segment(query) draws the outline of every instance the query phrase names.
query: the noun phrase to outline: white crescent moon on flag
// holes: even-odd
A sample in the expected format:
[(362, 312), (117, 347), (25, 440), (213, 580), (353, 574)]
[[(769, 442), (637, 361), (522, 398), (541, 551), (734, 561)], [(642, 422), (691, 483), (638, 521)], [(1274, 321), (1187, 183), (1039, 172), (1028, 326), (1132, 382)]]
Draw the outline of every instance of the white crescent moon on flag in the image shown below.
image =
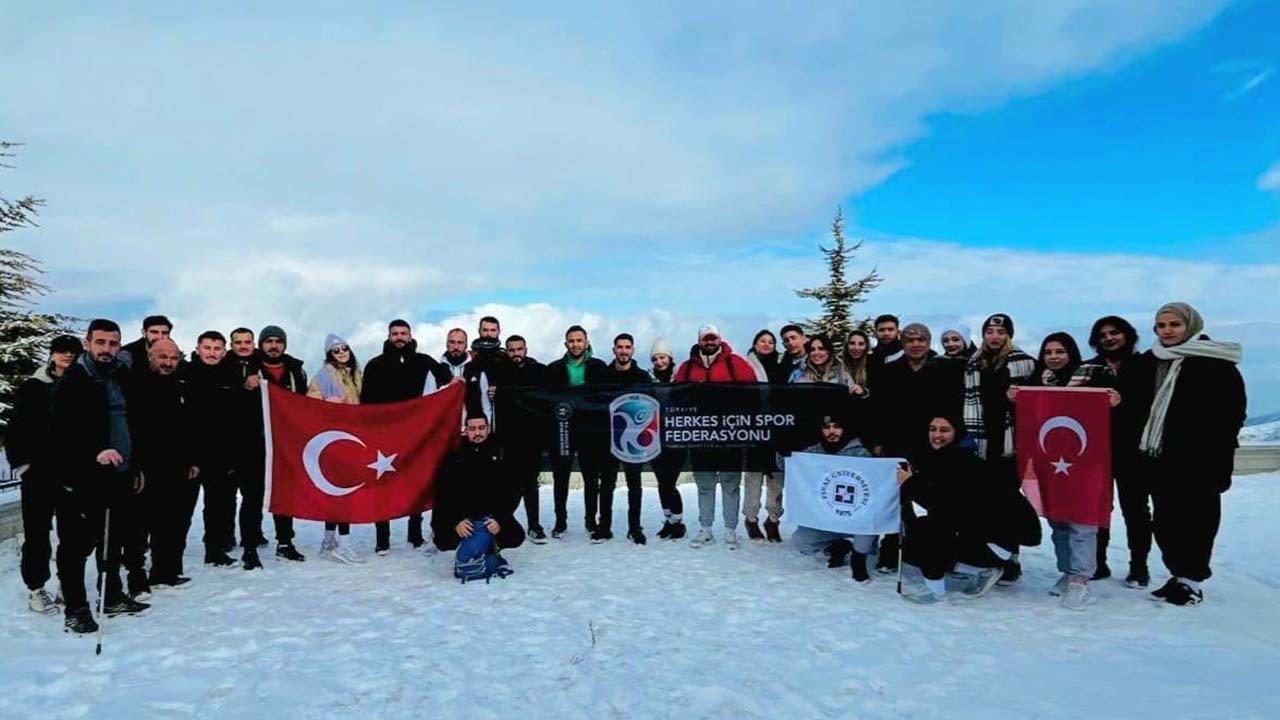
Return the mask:
[(342, 431), (329, 430), (316, 434), (305, 446), (303, 452), (303, 460), (304, 468), (309, 478), (318, 490), (331, 496), (339, 497), (348, 495), (363, 487), (364, 483), (354, 486), (345, 488), (336, 486), (327, 480), (320, 466), (320, 457), (323, 451), (332, 443), (342, 441), (349, 441), (357, 443), (362, 447), (366, 447), (364, 442), (352, 434)]
[(1045, 421), (1040, 428), (1038, 440), (1041, 450), (1045, 450), (1044, 442), (1047, 436), (1053, 429), (1062, 428), (1070, 430), (1077, 435), (1082, 445), (1078, 455), (1083, 455), (1087, 444), (1087, 433), (1083, 425), (1073, 418), (1068, 416), (1055, 416)]

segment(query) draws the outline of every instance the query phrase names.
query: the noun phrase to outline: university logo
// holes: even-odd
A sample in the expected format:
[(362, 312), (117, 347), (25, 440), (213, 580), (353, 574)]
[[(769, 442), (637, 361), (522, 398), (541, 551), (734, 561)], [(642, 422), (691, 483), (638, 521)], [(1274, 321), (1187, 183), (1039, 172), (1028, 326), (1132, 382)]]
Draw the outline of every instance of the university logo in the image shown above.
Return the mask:
[(868, 507), (870, 500), (870, 485), (860, 473), (845, 468), (827, 473), (820, 481), (818, 487), (818, 494), (824, 505), (836, 517), (846, 518), (863, 511)]
[(628, 393), (616, 397), (609, 405), (611, 429), (611, 451), (614, 457), (627, 463), (641, 463), (652, 460), (661, 453), (660, 434), (660, 406), (657, 400), (651, 396), (637, 393)]

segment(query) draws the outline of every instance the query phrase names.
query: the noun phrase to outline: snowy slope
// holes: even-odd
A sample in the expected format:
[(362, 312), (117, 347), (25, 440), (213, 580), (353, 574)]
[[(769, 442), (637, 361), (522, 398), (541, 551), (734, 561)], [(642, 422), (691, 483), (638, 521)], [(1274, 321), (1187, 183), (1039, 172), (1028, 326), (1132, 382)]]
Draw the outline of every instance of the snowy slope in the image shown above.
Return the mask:
[(1280, 444), (1280, 420), (1243, 427), (1239, 435), (1239, 442), (1243, 445), (1263, 445)]
[[(1280, 474), (1240, 477), (1225, 498), (1224, 522), (1205, 606), (1181, 609), (1157, 606), (1115, 581), (1096, 583), (1100, 602), (1084, 615), (1062, 610), (1044, 594), (1056, 577), (1049, 544), (1024, 552), (1025, 582), (976, 601), (917, 608), (896, 598), (892, 578), (856, 588), (846, 574), (778, 546), (751, 545), (735, 553), (719, 545), (695, 550), (685, 541), (637, 548), (621, 540), (592, 547), (577, 526), (567, 540), (508, 552), (517, 574), (489, 585), (460, 585), (450, 577), (451, 559), (395, 548), (389, 557), (372, 557), (372, 528), (354, 530), (369, 563), (351, 568), (316, 559), (320, 523), (298, 522), (300, 547), (313, 555), (301, 566), (267, 560), (266, 572), (205, 569), (193, 545), (186, 557), (194, 588), (158, 595), (150, 617), (115, 620), (108, 626), (104, 656), (94, 657), (92, 640), (64, 636), (59, 620), (28, 613), (12, 541), (0, 548), (0, 717), (183, 718), (566, 718), (726, 718), (734, 720), (800, 718), (1275, 718), (1280, 705), (1274, 670), (1280, 666), (1280, 529)], [(645, 516), (651, 533), (660, 524), (656, 492), (647, 490)], [(1111, 566), (1124, 573), (1123, 530), (1117, 526)], [(684, 485), (686, 510), (697, 512), (693, 486)], [(581, 517), (581, 494), (573, 494), (571, 517)], [(544, 515), (551, 509), (550, 491), (544, 488)]]

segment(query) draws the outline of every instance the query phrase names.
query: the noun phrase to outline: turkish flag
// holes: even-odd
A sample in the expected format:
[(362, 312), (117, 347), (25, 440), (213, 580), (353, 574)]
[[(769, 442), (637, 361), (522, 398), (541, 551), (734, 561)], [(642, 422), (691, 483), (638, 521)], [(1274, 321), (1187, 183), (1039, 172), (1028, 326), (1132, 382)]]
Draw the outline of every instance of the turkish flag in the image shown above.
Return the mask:
[(1022, 472), (1024, 492), (1040, 514), (1048, 519), (1106, 528), (1110, 523), (1112, 492), (1109, 397), (1105, 390), (1089, 388), (1020, 388), (1016, 398), (1016, 453), (1018, 465)]
[(268, 435), (267, 479), (270, 489), (270, 512), (293, 517), (334, 522), (367, 523), (393, 519), (432, 508), (435, 474), (444, 457), (460, 444), (459, 423), (464, 401), (464, 387), (458, 383), (423, 397), (396, 403), (368, 405), (343, 405), (302, 396), (264, 382), (264, 422)]

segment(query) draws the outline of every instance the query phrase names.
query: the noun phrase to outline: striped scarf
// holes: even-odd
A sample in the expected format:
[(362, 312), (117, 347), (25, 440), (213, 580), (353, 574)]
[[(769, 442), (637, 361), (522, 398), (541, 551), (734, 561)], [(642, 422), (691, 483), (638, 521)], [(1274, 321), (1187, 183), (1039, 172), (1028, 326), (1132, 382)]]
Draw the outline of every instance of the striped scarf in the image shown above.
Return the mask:
[[(987, 437), (981, 393), (981, 364), (982, 352), (980, 351), (969, 358), (965, 366), (964, 382), (963, 420), (967, 431), (977, 444), (979, 457), (986, 458), (987, 448)], [(1035, 367), (1035, 360), (1015, 346), (1009, 353), (1003, 368), (1010, 376), (1011, 381), (1015, 384), (1031, 375)], [(1012, 431), (1013, 425), (1013, 415), (1010, 410), (1006, 410), (1003, 424), (1004, 428), (1004, 455), (1011, 456), (1014, 451)]]

